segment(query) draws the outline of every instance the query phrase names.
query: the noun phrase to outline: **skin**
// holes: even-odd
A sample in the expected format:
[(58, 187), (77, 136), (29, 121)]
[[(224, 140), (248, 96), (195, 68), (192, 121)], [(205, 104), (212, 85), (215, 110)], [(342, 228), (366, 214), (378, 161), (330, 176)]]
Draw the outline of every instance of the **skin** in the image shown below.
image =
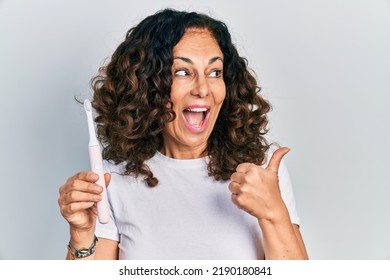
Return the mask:
[(265, 257), (267, 259), (309, 259), (306, 250), (298, 225), (292, 224), (289, 215), (287, 208), (282, 199), (279, 186), (278, 177), (278, 171), (280, 163), (285, 154), (289, 152), (288, 148), (284, 147), (275, 151), (270, 160), (266, 168), (250, 163), (243, 163), (237, 166), (236, 172), (231, 175), (231, 182), (228, 187), (232, 194), (232, 202), (239, 208), (256, 217), (263, 232)]
[[(174, 105), (173, 109), (177, 116), (174, 121), (168, 123), (163, 133), (163, 146), (160, 152), (169, 157), (180, 159), (191, 159), (205, 156), (204, 152), (209, 138), (226, 95), (226, 88), (223, 78), (223, 55), (217, 43), (208, 30), (199, 29), (189, 29), (173, 49), (174, 59), (172, 70), (173, 83), (171, 89), (171, 99)], [(249, 163), (244, 163), (237, 166), (236, 172), (232, 174), (229, 189), (232, 194), (232, 202), (239, 208), (257, 218), (263, 233), (265, 255), (265, 259), (307, 259), (307, 253), (298, 226), (291, 223), (287, 209), (281, 197), (278, 180), (278, 169), (283, 156), (288, 152), (289, 148), (281, 148), (275, 151), (266, 168)], [(70, 236), (72, 244), (77, 248), (88, 248), (93, 240), (97, 213), (96, 208), (96, 202), (100, 201), (102, 188), (95, 183), (98, 179), (97, 173), (89, 172), (81, 172), (71, 177), (67, 181), (60, 189), (60, 195), (58, 201), (61, 213), (70, 225)], [(97, 243), (96, 252), (86, 259), (118, 259), (118, 242), (111, 240), (100, 238)], [(204, 125), (195, 128), (190, 125), (182, 111), (192, 106), (198, 108), (207, 108), (207, 115)], [(105, 174), (106, 186), (110, 183), (110, 174)]]
[[(179, 159), (189, 159), (201, 157), (207, 146), (207, 140), (211, 133), (226, 95), (226, 87), (223, 78), (223, 54), (215, 40), (208, 31), (204, 30), (191, 29), (187, 31), (173, 50), (174, 59), (172, 69), (172, 73), (173, 81), (171, 89), (171, 99), (174, 105), (173, 109), (177, 116), (174, 121), (167, 124), (163, 134), (164, 145), (161, 152), (167, 156)], [(207, 106), (210, 110), (206, 126), (203, 130), (195, 132), (188, 129), (182, 110), (190, 106)]]

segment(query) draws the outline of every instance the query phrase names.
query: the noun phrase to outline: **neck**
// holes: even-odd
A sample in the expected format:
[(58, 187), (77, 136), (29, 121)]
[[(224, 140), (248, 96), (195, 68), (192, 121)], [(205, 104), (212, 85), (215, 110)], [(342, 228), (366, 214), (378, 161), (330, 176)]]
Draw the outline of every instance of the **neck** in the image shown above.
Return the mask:
[(176, 159), (192, 159), (201, 158), (207, 155), (205, 151), (205, 147), (191, 147), (181, 148), (175, 147), (175, 148), (167, 146), (168, 145), (163, 145), (163, 146), (159, 151), (159, 152), (168, 157)]

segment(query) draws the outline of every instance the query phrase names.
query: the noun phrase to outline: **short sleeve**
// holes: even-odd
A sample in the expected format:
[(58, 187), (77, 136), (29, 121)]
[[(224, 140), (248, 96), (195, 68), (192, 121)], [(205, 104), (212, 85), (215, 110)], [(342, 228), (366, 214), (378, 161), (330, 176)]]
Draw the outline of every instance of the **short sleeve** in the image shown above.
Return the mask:
[(300, 224), (300, 220), (297, 212), (295, 200), (293, 190), (292, 183), (285, 163), (283, 159), (282, 158), (281, 164), (280, 164), (278, 173), (279, 175), (279, 185), (281, 193), (282, 198), (288, 210), (290, 217), (292, 223), (295, 224), (299, 225)]

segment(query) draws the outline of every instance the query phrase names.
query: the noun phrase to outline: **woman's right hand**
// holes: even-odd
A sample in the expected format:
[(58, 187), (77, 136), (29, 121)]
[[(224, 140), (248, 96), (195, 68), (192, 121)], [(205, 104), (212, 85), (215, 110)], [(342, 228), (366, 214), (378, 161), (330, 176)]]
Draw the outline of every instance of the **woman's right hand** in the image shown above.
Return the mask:
[[(101, 195), (103, 188), (95, 183), (98, 179), (98, 175), (93, 172), (80, 172), (69, 178), (60, 188), (58, 201), (61, 214), (68, 222), (71, 228), (72, 229), (78, 231), (85, 231), (94, 230), (97, 214), (97, 210), (96, 203), (101, 200)], [(108, 186), (110, 179), (110, 174), (106, 173), (105, 176), (106, 186)]]

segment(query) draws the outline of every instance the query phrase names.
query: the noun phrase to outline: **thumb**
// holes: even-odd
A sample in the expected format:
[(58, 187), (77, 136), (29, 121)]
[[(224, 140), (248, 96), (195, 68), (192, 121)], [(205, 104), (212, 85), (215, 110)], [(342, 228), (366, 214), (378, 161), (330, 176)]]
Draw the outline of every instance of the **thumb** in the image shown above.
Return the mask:
[(273, 173), (278, 174), (280, 163), (282, 159), (290, 150), (290, 149), (286, 147), (282, 147), (282, 148), (277, 149), (273, 154), (266, 169), (273, 172)]
[(108, 187), (111, 179), (111, 174), (109, 173), (105, 173), (104, 175), (106, 186), (107, 187)]

